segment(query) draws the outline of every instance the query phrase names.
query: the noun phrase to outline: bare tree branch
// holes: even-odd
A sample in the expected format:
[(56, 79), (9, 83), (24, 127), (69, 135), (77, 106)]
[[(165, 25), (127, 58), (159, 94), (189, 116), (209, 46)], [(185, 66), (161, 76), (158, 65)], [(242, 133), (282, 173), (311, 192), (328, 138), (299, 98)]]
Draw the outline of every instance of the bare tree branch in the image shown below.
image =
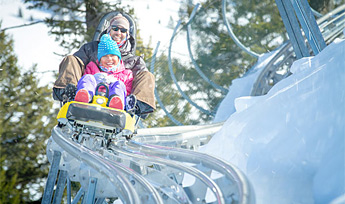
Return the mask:
[(42, 20), (39, 21), (33, 22), (32, 23), (24, 24), (16, 26), (9, 27), (1, 29), (1, 31), (6, 31), (6, 30), (18, 28), (23, 27), (30, 26), (36, 24), (45, 22)]

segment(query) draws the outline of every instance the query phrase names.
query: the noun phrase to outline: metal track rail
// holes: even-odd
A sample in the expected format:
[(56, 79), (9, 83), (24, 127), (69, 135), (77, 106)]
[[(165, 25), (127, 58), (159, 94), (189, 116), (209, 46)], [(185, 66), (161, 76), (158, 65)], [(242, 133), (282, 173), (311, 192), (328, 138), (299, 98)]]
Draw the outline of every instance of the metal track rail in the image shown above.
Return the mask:
[(223, 194), (225, 195), (226, 203), (230, 203), (234, 202), (239, 203), (254, 203), (255, 199), (252, 187), (247, 179), (241, 171), (235, 167), (227, 163), (222, 160), (203, 153), (182, 149), (173, 148), (139, 143), (132, 141), (128, 142), (128, 146), (141, 153), (150, 154), (154, 155), (161, 158), (167, 158), (170, 160), (192, 164), (197, 168), (206, 172), (204, 173), (214, 171), (223, 176), (221, 183), (219, 180), (218, 185), (222, 185)]
[[(124, 203), (226, 203), (255, 203), (255, 197), (252, 188), (244, 174), (234, 167), (226, 162), (208, 155), (190, 150), (139, 143), (135, 141), (118, 140), (111, 143), (108, 148), (102, 147), (94, 151), (74, 141), (71, 136), (72, 132), (65, 131), (59, 127), (55, 127), (52, 132), (52, 136), (47, 146), (47, 154), (52, 166), (49, 173), (48, 180), (55, 181), (58, 171), (60, 171), (58, 186), (47, 184), (44, 195), (48, 198), (41, 203), (51, 203), (51, 197), (55, 188), (54, 203), (62, 200), (63, 192), (67, 179), (67, 202), (71, 203), (71, 192), (70, 182), (78, 182), (81, 186), (72, 203), (77, 203), (81, 198), (83, 203), (104, 203), (111, 202), (115, 199), (119, 199)], [(194, 132), (204, 128), (209, 134), (219, 128), (221, 124), (214, 124), (203, 126), (188, 126), (181, 129), (171, 128), (170, 133), (179, 135), (182, 139), (185, 132)], [(159, 128), (151, 131), (143, 130), (143, 135), (138, 137), (152, 136), (152, 133), (164, 135), (161, 131), (168, 131), (165, 135), (169, 132), (167, 128)], [(190, 180), (195, 181), (190, 184), (184, 184)], [(195, 134), (188, 139), (198, 138)]]
[[(171, 178), (176, 178), (176, 174), (169, 172), (178, 172), (182, 175), (187, 173), (192, 176), (199, 180), (200, 182), (197, 187), (198, 191), (203, 190), (204, 193), (208, 187), (212, 192), (216, 198), (216, 203), (225, 203), (223, 194), (219, 186), (205, 173), (198, 169), (191, 166), (185, 165), (176, 161), (173, 161), (168, 158), (157, 157), (157, 155), (148, 153), (154, 153), (153, 151), (149, 151), (146, 153), (138, 150), (138, 148), (133, 148), (132, 150), (128, 148), (122, 148), (116, 145), (115, 145), (110, 148), (117, 153), (123, 154), (132, 158), (136, 158), (142, 162), (144, 161), (148, 161), (154, 164), (156, 168), (160, 170), (164, 167), (164, 168), (173, 169), (167, 172), (171, 173), (165, 176), (174, 176)], [(204, 196), (190, 196), (191, 203), (201, 203), (205, 201)], [(193, 192), (193, 195), (196, 195), (196, 192)], [(175, 183), (175, 186), (179, 184)], [(158, 164), (158, 168), (157, 167)]]
[(214, 123), (216, 124), (202, 125), (179, 126), (171, 127), (165, 127), (142, 129), (138, 129), (138, 135), (132, 138), (132, 140), (140, 143), (161, 145), (164, 146), (176, 147), (188, 149), (192, 149), (196, 150), (200, 146), (208, 143), (212, 136), (222, 127), (223, 123)]
[[(158, 192), (144, 179), (140, 175), (125, 167), (120, 163), (108, 159), (99, 153), (93, 151), (65, 137), (65, 136), (59, 127), (55, 127), (52, 132), (52, 138), (63, 151), (66, 156), (65, 160), (62, 162), (62, 166), (68, 166), (71, 160), (76, 163), (80, 163), (85, 168), (76, 169), (75, 175), (81, 175), (82, 179), (83, 180), (87, 180), (91, 179), (91, 173), (82, 176), (82, 172), (95, 170), (98, 174), (93, 174), (92, 177), (99, 176), (98, 180), (103, 180), (102, 184), (98, 185), (99, 190), (96, 192), (96, 196), (101, 198), (108, 195), (107, 189), (112, 189), (113, 192), (109, 192), (115, 197), (119, 196), (124, 203), (162, 203), (161, 197), (160, 197)], [(89, 186), (83, 186), (83, 182), (79, 181), (86, 190)], [(72, 175), (71, 169), (65, 169), (70, 170), (68, 175)], [(133, 180), (135, 184), (140, 184), (140, 186), (136, 185), (133, 185)], [(107, 180), (110, 184), (105, 184)], [(80, 178), (73, 178), (75, 179), (80, 180)], [(89, 175), (89, 179), (85, 178)], [(88, 169), (92, 167), (92, 170)]]

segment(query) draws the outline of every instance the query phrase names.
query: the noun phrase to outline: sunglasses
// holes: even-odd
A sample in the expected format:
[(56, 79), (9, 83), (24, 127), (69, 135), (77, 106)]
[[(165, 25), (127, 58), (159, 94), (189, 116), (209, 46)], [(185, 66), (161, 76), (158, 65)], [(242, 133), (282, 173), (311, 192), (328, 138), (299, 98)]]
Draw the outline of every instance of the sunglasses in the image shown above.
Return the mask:
[(125, 28), (121, 28), (116, 26), (112, 26), (112, 30), (116, 31), (120, 30), (122, 34), (123, 33), (126, 33), (127, 31), (127, 29)]

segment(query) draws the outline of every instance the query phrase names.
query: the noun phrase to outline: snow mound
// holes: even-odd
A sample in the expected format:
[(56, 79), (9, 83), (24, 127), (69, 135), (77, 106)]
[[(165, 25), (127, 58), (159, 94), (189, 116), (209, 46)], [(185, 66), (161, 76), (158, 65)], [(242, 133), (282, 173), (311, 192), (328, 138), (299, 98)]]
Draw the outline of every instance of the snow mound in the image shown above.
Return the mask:
[(239, 98), (234, 101), (237, 111), (229, 117), (222, 128), (201, 151), (224, 159), (240, 168), (247, 175), (255, 190), (257, 203), (329, 203), (334, 199), (343, 200), (341, 196), (345, 194), (344, 140), (345, 136), (345, 40), (337, 40), (314, 57), (304, 58), (295, 62), (291, 69), (294, 74), (276, 84), (265, 96)]

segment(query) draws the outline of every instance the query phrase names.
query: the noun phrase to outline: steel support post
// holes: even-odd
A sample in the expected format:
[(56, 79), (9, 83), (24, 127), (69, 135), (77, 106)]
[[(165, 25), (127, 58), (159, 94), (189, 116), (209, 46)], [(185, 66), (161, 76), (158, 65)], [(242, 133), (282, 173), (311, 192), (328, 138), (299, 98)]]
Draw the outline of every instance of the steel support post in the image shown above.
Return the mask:
[(281, 16), (286, 29), (291, 43), (294, 49), (297, 59), (310, 56), (309, 51), (305, 43), (305, 41), (300, 28), (299, 25), (298, 21), (295, 15), (293, 7), (290, 0), (276, 0), (276, 3)]
[(59, 177), (56, 186), (56, 188), (53, 201), (53, 204), (60, 204), (62, 200), (63, 194), (65, 188), (67, 176), (68, 175), (67, 171), (61, 170), (59, 173)]
[(321, 32), (313, 15), (313, 13), (307, 1), (308, 0), (276, 0), (276, 3), (285, 26), (290, 40), (295, 52), (297, 59), (310, 56), (309, 49), (306, 44), (305, 39), (301, 31), (300, 24), (302, 28), (305, 36), (315, 56), (317, 54), (326, 47), (326, 44), (321, 33)]
[(71, 204), (71, 182), (68, 176), (67, 178), (67, 204)]
[(302, 28), (309, 43), (313, 51), (314, 55), (316, 55), (323, 50), (326, 46), (326, 44), (314, 16), (312, 11), (307, 1), (308, 0), (292, 0), (292, 4), (296, 12), (297, 18), (298, 18)]
[(50, 204), (53, 196), (55, 183), (56, 181), (59, 168), (59, 164), (61, 159), (61, 152), (57, 151), (54, 151), (52, 164), (48, 174), (48, 177), (42, 200), (42, 204)]
[(97, 182), (97, 178), (90, 178), (88, 188), (85, 196), (84, 203), (87, 204), (93, 204), (95, 200), (95, 194)]

